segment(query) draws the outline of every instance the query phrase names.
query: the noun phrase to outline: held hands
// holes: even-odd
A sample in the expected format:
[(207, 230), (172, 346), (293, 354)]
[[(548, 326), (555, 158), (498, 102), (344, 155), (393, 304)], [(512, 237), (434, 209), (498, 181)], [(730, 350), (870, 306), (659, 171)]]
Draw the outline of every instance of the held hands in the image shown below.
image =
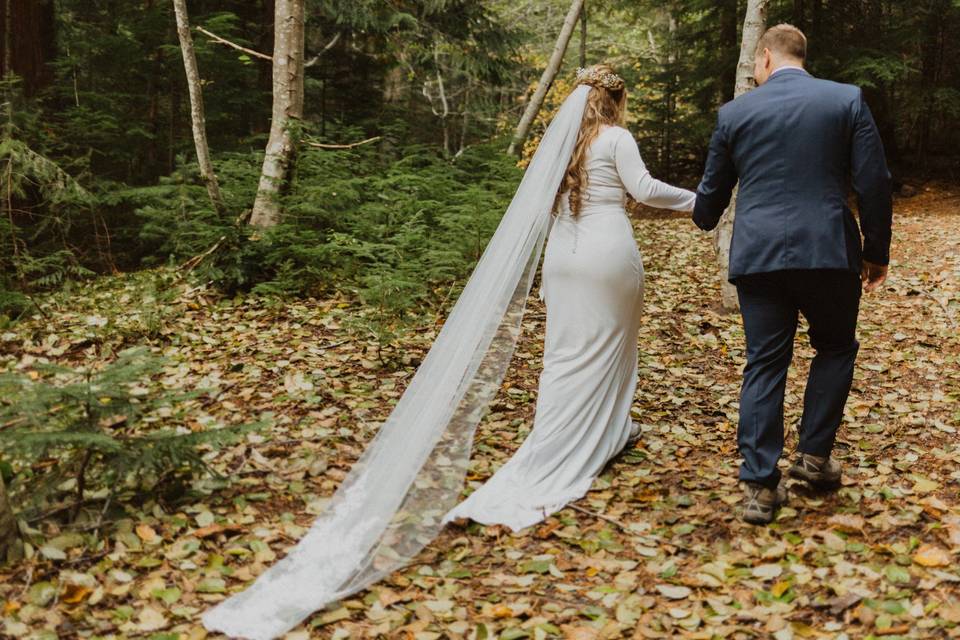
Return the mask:
[(885, 282), (888, 272), (888, 265), (880, 265), (863, 260), (861, 275), (861, 280), (864, 285), (864, 290), (869, 293), (875, 290)]

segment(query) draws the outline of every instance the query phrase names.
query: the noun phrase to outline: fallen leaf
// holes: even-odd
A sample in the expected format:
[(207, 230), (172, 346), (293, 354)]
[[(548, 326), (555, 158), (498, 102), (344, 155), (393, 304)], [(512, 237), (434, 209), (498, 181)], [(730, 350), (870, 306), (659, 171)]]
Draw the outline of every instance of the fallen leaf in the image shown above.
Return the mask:
[(147, 543), (155, 542), (158, 538), (156, 531), (150, 525), (143, 523), (136, 526), (136, 535), (142, 540)]
[(148, 606), (141, 610), (138, 616), (138, 629), (141, 631), (154, 631), (162, 628), (167, 625), (167, 619), (161, 611), (155, 608)]
[(781, 566), (776, 564), (765, 564), (754, 567), (752, 571), (753, 576), (761, 579), (768, 580), (779, 577), (782, 574), (783, 570)]
[(862, 533), (865, 526), (865, 521), (862, 516), (855, 514), (834, 514), (826, 521), (829, 525), (838, 530), (848, 533)]
[(677, 600), (684, 599), (690, 596), (692, 592), (691, 589), (685, 586), (664, 584), (656, 585), (656, 590), (669, 599)]
[(925, 567), (933, 567), (948, 566), (951, 562), (951, 557), (950, 553), (940, 547), (928, 544), (924, 544), (919, 547), (913, 556), (913, 561), (918, 564)]

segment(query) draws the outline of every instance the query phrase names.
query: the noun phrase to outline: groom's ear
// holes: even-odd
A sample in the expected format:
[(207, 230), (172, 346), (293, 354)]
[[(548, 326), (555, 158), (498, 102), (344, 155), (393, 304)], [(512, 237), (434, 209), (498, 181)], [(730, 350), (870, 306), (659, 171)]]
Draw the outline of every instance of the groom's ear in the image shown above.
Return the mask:
[(754, 71), (752, 79), (754, 86), (760, 86), (766, 79), (772, 65), (772, 53), (768, 47), (758, 48), (755, 57)]

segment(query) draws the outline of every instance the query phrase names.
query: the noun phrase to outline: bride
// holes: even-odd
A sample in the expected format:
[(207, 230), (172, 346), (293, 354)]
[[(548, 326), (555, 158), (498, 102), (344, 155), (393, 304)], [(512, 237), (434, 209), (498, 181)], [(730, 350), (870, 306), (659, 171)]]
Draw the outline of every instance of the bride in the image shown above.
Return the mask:
[[(531, 526), (584, 495), (605, 464), (634, 437), (629, 413), (637, 381), (637, 339), (643, 292), (643, 267), (624, 206), (627, 193), (650, 206), (690, 211), (696, 195), (654, 180), (645, 167), (634, 139), (622, 126), (627, 96), (624, 81), (606, 64), (578, 70), (577, 84), (548, 127), (512, 201), (432, 347), (399, 402), (305, 537), (250, 586), (203, 614), (205, 627), (236, 637), (266, 640), (282, 635), (317, 610), (366, 587), (411, 561), (448, 521), (463, 518), (520, 529)], [(458, 505), (476, 426), (499, 387), (519, 334), (525, 304), (547, 234), (542, 284), (547, 313), (544, 358), (533, 430), (515, 455), (485, 484)]]
[(623, 80), (607, 65), (598, 65), (578, 73), (578, 83), (590, 87), (577, 141), (561, 184), (542, 269), (546, 322), (545, 347), (533, 430), (513, 457), (485, 484), (446, 516), (445, 520), (464, 517), (486, 524), (503, 524), (516, 531), (535, 524), (585, 494), (606, 463), (636, 435), (629, 415), (637, 384), (637, 341), (644, 286), (643, 265), (624, 206), (626, 193), (653, 207), (692, 211), (696, 194), (656, 181), (646, 169), (633, 136), (622, 126), (627, 98)]

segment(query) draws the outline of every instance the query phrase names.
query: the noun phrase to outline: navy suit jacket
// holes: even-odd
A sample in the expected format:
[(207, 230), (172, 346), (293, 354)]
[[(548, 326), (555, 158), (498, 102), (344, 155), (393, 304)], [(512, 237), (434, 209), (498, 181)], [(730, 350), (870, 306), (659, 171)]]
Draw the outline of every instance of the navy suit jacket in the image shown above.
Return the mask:
[[(892, 220), (891, 182), (878, 130), (859, 87), (818, 79), (799, 69), (781, 69), (764, 84), (721, 107), (710, 145), (704, 176), (698, 188), (693, 220), (703, 230), (715, 229), (739, 179), (729, 270), (730, 282), (743, 275), (793, 269), (845, 269), (859, 272), (864, 259), (875, 264), (888, 265)], [(846, 203), (850, 183), (858, 197), (860, 227)]]

